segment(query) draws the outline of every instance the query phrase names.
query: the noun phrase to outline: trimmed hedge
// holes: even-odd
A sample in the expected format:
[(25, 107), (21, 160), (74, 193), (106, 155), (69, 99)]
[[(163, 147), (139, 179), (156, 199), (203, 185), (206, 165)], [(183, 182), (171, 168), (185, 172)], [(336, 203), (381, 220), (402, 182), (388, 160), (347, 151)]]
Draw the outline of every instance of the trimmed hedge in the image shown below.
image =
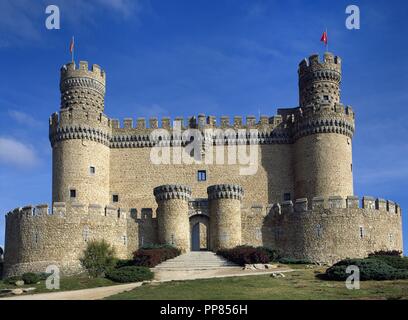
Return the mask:
[(153, 279), (154, 274), (147, 267), (129, 266), (119, 268), (110, 270), (106, 272), (106, 278), (107, 278), (113, 281), (121, 283), (136, 282), (142, 281), (149, 280)]
[(35, 284), (41, 281), (41, 275), (39, 274), (28, 272), (30, 273), (24, 273), (22, 276), (22, 280), (23, 280), (25, 284)]
[(138, 250), (134, 253), (134, 265), (138, 266), (142, 266), (152, 268), (164, 261), (170, 259), (174, 258), (181, 254), (181, 251), (177, 248), (166, 245), (161, 246), (157, 246), (150, 248), (142, 248)]
[[(385, 280), (408, 279), (408, 268), (396, 268), (391, 265), (381, 256), (381, 258), (372, 256), (364, 259), (346, 259), (338, 262), (326, 270), (324, 277), (329, 280), (345, 281), (352, 273), (346, 273), (346, 270), (349, 265), (354, 265), (358, 267), (360, 271), (360, 280)], [(399, 257), (395, 257), (395, 259), (390, 262), (395, 265), (400, 265), (400, 261), (396, 263), (397, 259), (405, 260), (405, 258)]]
[(217, 251), (217, 254), (239, 265), (244, 266), (245, 264), (266, 263), (270, 263), (270, 255), (271, 253), (264, 248), (257, 248), (249, 246), (239, 246), (234, 248), (228, 249), (224, 249)]

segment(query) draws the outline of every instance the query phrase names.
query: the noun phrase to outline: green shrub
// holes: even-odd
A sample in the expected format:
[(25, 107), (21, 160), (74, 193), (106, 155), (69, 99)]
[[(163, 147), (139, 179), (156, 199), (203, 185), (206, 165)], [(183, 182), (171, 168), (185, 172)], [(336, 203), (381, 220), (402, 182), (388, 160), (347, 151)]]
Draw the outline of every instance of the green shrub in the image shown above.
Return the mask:
[(379, 260), (383, 262), (396, 269), (399, 269), (408, 271), (408, 258), (406, 257), (397, 256), (391, 255), (377, 255), (375, 256), (370, 256), (366, 259), (370, 259)]
[(13, 277), (9, 277), (3, 280), (4, 283), (6, 284), (13, 285), (18, 281), (22, 280), (23, 279), (19, 276), (11, 276)]
[(30, 273), (24, 273), (22, 276), (22, 280), (23, 280), (25, 284), (35, 284), (39, 282), (40, 282), (41, 278), (42, 277), (38, 274), (29, 272)]
[(324, 275), (326, 279), (332, 280), (345, 281), (347, 277), (351, 275), (351, 273), (346, 273), (346, 270), (349, 265), (354, 265), (358, 267), (360, 272), (360, 280), (385, 280), (404, 279), (408, 279), (408, 271), (400, 269), (395, 268), (380, 259), (370, 257), (363, 259), (346, 259), (338, 262), (331, 267), (327, 269)]
[(109, 279), (113, 281), (123, 283), (144, 281), (153, 279), (154, 274), (147, 267), (129, 266), (125, 266), (125, 267), (114, 269), (107, 271), (106, 276)]
[(245, 264), (266, 263), (270, 262), (270, 256), (268, 252), (263, 248), (257, 248), (250, 246), (239, 246), (234, 248), (228, 249), (224, 249), (217, 251), (217, 254), (222, 256), (227, 259), (239, 265), (244, 266)]
[(369, 254), (369, 257), (376, 256), (402, 256), (402, 251), (394, 250), (388, 251), (380, 250), (382, 251), (378, 251)]
[(144, 249), (148, 250), (153, 249), (175, 249), (175, 247), (173, 245), (169, 244), (145, 244), (147, 245), (143, 245), (140, 249)]
[(259, 246), (261, 247), (257, 247), (257, 249), (262, 250), (263, 250), (267, 253), (269, 257), (269, 261), (278, 261), (281, 257), (280, 251), (276, 250), (266, 247)]
[(174, 258), (182, 253), (179, 249), (172, 246), (156, 246), (149, 248), (144, 248), (137, 250), (134, 254), (134, 265), (139, 266), (150, 267), (148, 268), (154, 267), (164, 261), (170, 259)]
[(114, 248), (109, 245), (104, 239), (100, 241), (92, 241), (88, 243), (87, 247), (84, 252), (84, 256), (80, 260), (82, 265), (88, 272), (90, 276), (95, 277), (99, 277), (103, 276), (109, 270), (115, 267), (117, 260), (115, 257), (115, 253)]
[(307, 260), (302, 259), (286, 258), (281, 258), (277, 261), (280, 263), (285, 264), (311, 264), (311, 262)]
[(123, 260), (117, 260), (116, 265), (115, 263), (115, 268), (120, 268), (128, 266), (134, 266), (135, 264), (134, 260), (132, 259), (125, 259)]

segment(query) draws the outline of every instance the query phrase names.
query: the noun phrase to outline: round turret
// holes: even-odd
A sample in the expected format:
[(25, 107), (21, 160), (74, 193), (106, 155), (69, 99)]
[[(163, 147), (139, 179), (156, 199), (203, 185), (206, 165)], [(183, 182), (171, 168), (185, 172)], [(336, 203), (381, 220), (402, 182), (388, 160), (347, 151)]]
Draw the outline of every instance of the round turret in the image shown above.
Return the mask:
[(188, 203), (191, 197), (191, 188), (183, 185), (161, 185), (163, 186), (156, 187), (153, 192), (158, 206), (157, 212), (158, 230), (159, 242), (163, 244), (168, 244), (173, 245), (180, 249), (182, 252), (186, 252), (190, 250), (190, 228), (188, 212), (189, 208)]
[(300, 107), (304, 108), (322, 103), (328, 103), (333, 106), (340, 103), (341, 64), (341, 59), (331, 53), (326, 52), (322, 61), (319, 60), (319, 56), (317, 54), (310, 56), (308, 60), (304, 59), (299, 65), (299, 97)]
[(93, 110), (103, 112), (104, 108), (105, 87), (106, 81), (105, 73), (98, 65), (93, 64), (91, 70), (88, 69), (88, 62), (84, 61), (80, 61), (78, 69), (74, 63), (65, 64), (61, 69), (60, 89), (61, 93), (61, 109), (77, 108), (81, 108), (85, 110)]
[(222, 249), (232, 248), (241, 245), (241, 236), (242, 232), (241, 223), (241, 202), (243, 195), (243, 190), (240, 185), (222, 184), (220, 185), (214, 185), (207, 188), (208, 198), (209, 200), (210, 216), (211, 250), (215, 251)]

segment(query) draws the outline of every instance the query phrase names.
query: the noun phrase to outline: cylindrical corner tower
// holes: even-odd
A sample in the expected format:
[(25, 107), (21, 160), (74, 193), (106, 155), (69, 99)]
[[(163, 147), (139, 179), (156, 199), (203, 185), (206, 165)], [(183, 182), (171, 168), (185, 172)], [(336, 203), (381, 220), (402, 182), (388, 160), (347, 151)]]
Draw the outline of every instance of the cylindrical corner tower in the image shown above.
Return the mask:
[(158, 206), (157, 210), (158, 230), (159, 242), (163, 244), (170, 244), (175, 246), (185, 252), (190, 251), (190, 227), (188, 213), (188, 203), (191, 197), (191, 188), (183, 185), (164, 185), (154, 188), (154, 194)]
[(215, 251), (222, 249), (232, 248), (241, 245), (241, 234), (242, 230), (241, 225), (241, 202), (243, 195), (243, 190), (240, 185), (222, 184), (220, 185), (214, 185), (207, 188), (209, 202), (210, 220), (210, 236), (211, 250)]
[(81, 61), (78, 68), (73, 62), (61, 67), (61, 77), (60, 81), (61, 101), (60, 115), (54, 114), (50, 119), (50, 139), (53, 150), (53, 202), (60, 202), (72, 201), (105, 205), (110, 203), (109, 188), (109, 161), (110, 153), (109, 148), (110, 132), (109, 119), (103, 114), (104, 108), (105, 82), (105, 73), (99, 66), (93, 65), (90, 71), (87, 62)]
[(300, 108), (295, 120), (293, 129), (294, 141), (295, 198), (302, 198), (306, 197), (311, 201), (314, 196), (331, 196), (336, 195), (345, 197), (353, 194), (352, 155), (352, 138), (354, 131), (354, 113), (350, 107), (344, 107), (340, 102), (341, 59), (329, 53), (325, 53), (323, 61), (319, 61), (319, 55), (313, 55), (307, 60), (303, 60), (299, 66), (299, 84)]

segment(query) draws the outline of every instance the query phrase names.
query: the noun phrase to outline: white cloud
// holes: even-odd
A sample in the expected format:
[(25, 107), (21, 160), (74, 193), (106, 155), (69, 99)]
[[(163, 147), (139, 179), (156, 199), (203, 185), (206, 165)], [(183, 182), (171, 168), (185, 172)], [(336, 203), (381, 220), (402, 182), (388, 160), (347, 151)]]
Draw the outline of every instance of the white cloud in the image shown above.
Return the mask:
[[(16, 45), (20, 46), (29, 43), (38, 43), (41, 39), (41, 33), (45, 27), (44, 23), (46, 18), (45, 9), (50, 3), (45, 0), (0, 0), (0, 47), (7, 47)], [(62, 28), (79, 26), (83, 29), (88, 25), (95, 27), (99, 26), (95, 17), (98, 12), (103, 10), (111, 17), (122, 19), (132, 18), (133, 19), (138, 19), (139, 14), (146, 5), (148, 8), (149, 0), (55, 0), (51, 3), (60, 7), (61, 20), (63, 23)]]
[(32, 167), (36, 165), (39, 161), (32, 147), (23, 143), (12, 138), (0, 137), (0, 163), (3, 163), (13, 165), (20, 167)]
[(10, 117), (20, 124), (21, 124), (32, 127), (39, 127), (42, 123), (34, 118), (30, 115), (26, 113), (16, 110), (9, 110), (8, 113)]

